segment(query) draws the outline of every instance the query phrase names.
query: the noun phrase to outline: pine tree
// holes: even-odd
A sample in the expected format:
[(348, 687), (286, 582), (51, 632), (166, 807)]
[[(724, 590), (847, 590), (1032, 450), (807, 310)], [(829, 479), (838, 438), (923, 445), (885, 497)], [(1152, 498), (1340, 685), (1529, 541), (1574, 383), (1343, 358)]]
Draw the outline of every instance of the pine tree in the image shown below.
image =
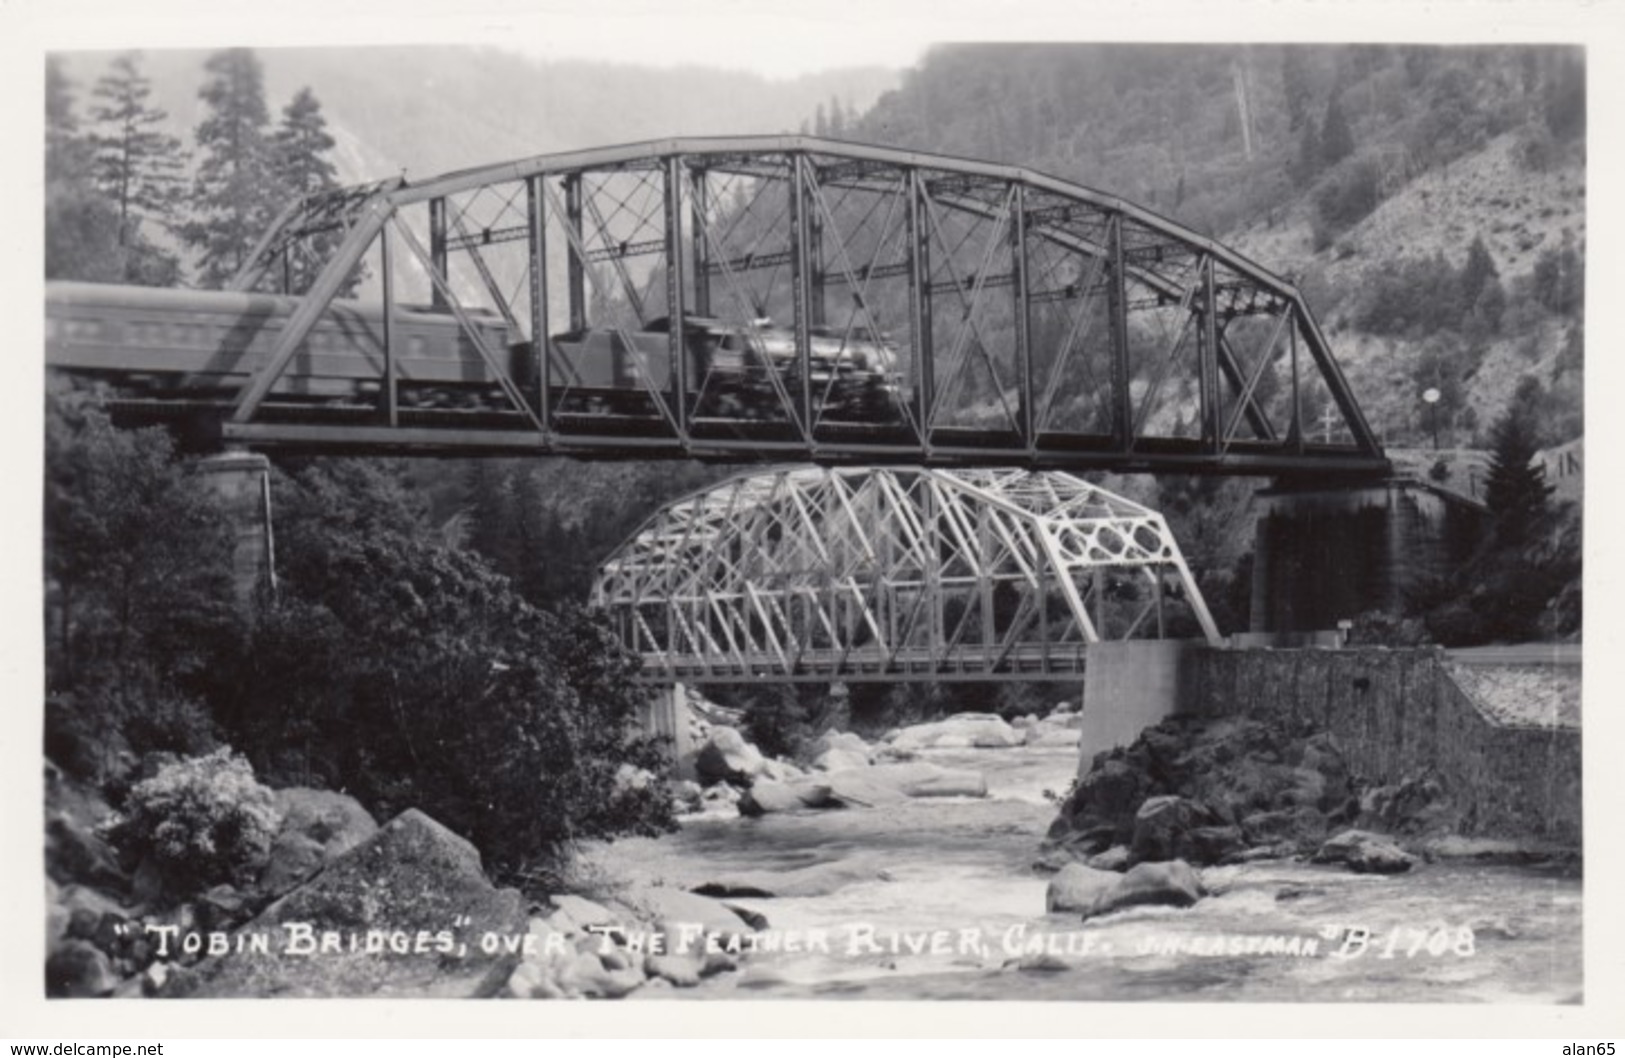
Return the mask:
[(184, 231), (187, 241), (200, 249), (199, 282), (206, 287), (223, 287), (240, 268), (256, 242), (274, 218), (280, 204), (281, 190), (274, 178), (266, 130), (269, 120), (263, 93), (263, 74), (258, 60), (249, 49), (231, 49), (215, 53), (204, 65), (209, 77), (199, 94), (211, 112), (196, 128), (196, 140), (203, 154), (196, 178), (195, 197), (197, 213)]
[[(271, 153), (277, 177), (287, 199), (291, 200), (331, 190), (339, 186), (336, 168), (329, 156), (335, 144), (321, 111), (321, 105), (309, 87), (300, 90), (282, 112), (282, 121), (271, 140)], [(289, 262), (287, 292), (299, 294), (307, 291), (340, 240), (340, 232), (323, 232), (312, 237), (301, 253)], [(341, 295), (351, 294), (363, 274), (358, 269), (341, 289)]]
[(178, 256), (151, 241), (142, 230), (143, 221), (150, 220), (165, 228), (172, 227), (182, 199), (185, 154), (178, 139), (159, 131), (168, 114), (146, 105), (151, 93), (150, 81), (139, 70), (139, 52), (129, 52), (114, 58), (110, 72), (98, 80), (92, 95), (99, 101), (90, 112), (97, 125), (87, 141), (89, 180), (116, 213), (115, 233), (122, 266), (116, 278), (122, 282), (161, 286), (173, 285), (181, 276)]
[(1516, 400), (1493, 428), (1493, 450), (1486, 483), (1485, 500), (1495, 521), (1496, 536), (1504, 543), (1516, 545), (1526, 541), (1533, 527), (1544, 513), (1553, 488), (1545, 482), (1544, 468), (1534, 462), (1538, 449), (1538, 440), (1531, 400)]
[(129, 52), (114, 58), (110, 72), (97, 81), (92, 95), (101, 102), (90, 110), (99, 130), (90, 138), (95, 151), (94, 179), (99, 190), (118, 206), (121, 223), (121, 242), (126, 244), (142, 218), (168, 225), (183, 193), (183, 173), (186, 158), (179, 139), (160, 131), (168, 116), (165, 111), (147, 105), (152, 85), (139, 68), (139, 52)]

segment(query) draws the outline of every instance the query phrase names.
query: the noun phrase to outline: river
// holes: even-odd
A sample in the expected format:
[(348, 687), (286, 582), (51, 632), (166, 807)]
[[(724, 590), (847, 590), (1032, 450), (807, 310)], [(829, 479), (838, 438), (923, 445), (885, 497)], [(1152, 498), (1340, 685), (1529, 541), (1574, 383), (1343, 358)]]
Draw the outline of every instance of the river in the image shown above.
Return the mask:
[(590, 849), (587, 859), (602, 876), (689, 888), (712, 882), (744, 883), (774, 896), (730, 896), (730, 902), (765, 915), (770, 926), (738, 972), (717, 975), (693, 990), (657, 993), (664, 998), (792, 999), (822, 997), (887, 999), (1156, 1000), (1578, 1003), (1582, 997), (1581, 883), (1576, 870), (1453, 862), (1427, 863), (1399, 877), (1356, 875), (1338, 867), (1279, 860), (1207, 869), (1202, 874), (1211, 895), (1190, 909), (1139, 907), (1084, 923), (1074, 914), (1045, 915), (1046, 877), (1031, 870), (1040, 839), (1057, 811), (1044, 792), (1065, 790), (1076, 768), (1074, 749), (928, 750), (921, 758), (985, 773), (991, 794), (985, 799), (919, 799), (895, 806), (738, 818), (732, 810), (687, 818), (680, 833)]

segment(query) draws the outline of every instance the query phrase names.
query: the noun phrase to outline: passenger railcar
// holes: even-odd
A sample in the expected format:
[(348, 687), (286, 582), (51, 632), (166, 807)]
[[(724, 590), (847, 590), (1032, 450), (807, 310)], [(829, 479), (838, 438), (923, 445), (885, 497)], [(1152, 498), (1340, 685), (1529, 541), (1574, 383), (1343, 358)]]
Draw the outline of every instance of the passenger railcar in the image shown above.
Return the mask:
[[(200, 400), (230, 398), (266, 360), (299, 299), (258, 293), (188, 290), (54, 281), (47, 284), (46, 313), (47, 365), (110, 381), (127, 397), (183, 397)], [(369, 401), (377, 395), (384, 370), (382, 307), (336, 300), (316, 323), (271, 391), (270, 399), (309, 402)], [(399, 307), (393, 315), (398, 400), (405, 406), (487, 406), (501, 397), (496, 379), (453, 315)], [(510, 340), (505, 322), (491, 314), (474, 314), (488, 349), (505, 356)]]

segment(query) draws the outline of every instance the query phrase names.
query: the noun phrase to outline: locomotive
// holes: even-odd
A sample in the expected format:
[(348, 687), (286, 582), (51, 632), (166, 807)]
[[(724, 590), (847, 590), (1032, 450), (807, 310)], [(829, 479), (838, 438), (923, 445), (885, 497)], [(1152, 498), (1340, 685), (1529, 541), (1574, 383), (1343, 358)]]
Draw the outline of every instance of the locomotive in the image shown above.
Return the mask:
[[(785, 419), (787, 407), (799, 407), (803, 381), (794, 332), (763, 319), (740, 325), (709, 317), (682, 317), (686, 385), (695, 418), (762, 420)], [(555, 354), (550, 382), (562, 391), (560, 413), (647, 415), (655, 413), (651, 392), (667, 393), (672, 389), (669, 336), (672, 319), (660, 316), (633, 333), (593, 328), (554, 336), (550, 342)], [(822, 418), (853, 422), (892, 422), (898, 420), (902, 398), (896, 346), (889, 341), (854, 340), (828, 328), (810, 329), (808, 386), (815, 413)], [(536, 358), (526, 356), (525, 382), (534, 381)]]
[[(259, 293), (185, 290), (55, 281), (46, 284), (47, 366), (110, 382), (123, 398), (217, 402), (230, 400), (266, 360), (299, 299)], [(682, 321), (692, 416), (755, 420), (783, 418), (785, 406), (798, 407), (803, 383), (793, 332), (760, 320), (743, 325), (689, 315)], [(559, 414), (569, 416), (653, 416), (658, 413), (649, 391), (671, 392), (670, 320), (661, 317), (628, 334), (598, 327), (552, 337), (549, 379)], [(500, 383), (468, 334), (449, 311), (398, 305), (392, 316), (397, 403), (405, 409), (508, 409)], [(385, 360), (382, 309), (376, 305), (336, 299), (319, 318), (270, 392), (272, 403), (301, 406), (375, 404), (381, 390)], [(825, 418), (855, 422), (896, 422), (900, 415), (898, 355), (891, 341), (855, 341), (818, 327), (812, 331), (809, 386), (815, 410)], [(534, 400), (540, 360), (530, 342), (516, 341), (505, 321), (494, 312), (465, 311), (486, 350), (507, 361), (503, 366), (523, 394)]]

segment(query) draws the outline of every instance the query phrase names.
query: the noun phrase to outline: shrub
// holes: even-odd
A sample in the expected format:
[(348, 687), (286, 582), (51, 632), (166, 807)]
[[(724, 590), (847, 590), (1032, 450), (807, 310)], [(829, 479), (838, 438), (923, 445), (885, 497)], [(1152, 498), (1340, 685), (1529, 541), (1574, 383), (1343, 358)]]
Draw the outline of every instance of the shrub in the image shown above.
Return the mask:
[(129, 863), (151, 858), (172, 894), (192, 894), (220, 882), (247, 883), (263, 867), (280, 822), (271, 790), (257, 782), (249, 762), (224, 747), (204, 756), (179, 759), (161, 766), (155, 775), (133, 786), (122, 811), (108, 827), (108, 838)]

